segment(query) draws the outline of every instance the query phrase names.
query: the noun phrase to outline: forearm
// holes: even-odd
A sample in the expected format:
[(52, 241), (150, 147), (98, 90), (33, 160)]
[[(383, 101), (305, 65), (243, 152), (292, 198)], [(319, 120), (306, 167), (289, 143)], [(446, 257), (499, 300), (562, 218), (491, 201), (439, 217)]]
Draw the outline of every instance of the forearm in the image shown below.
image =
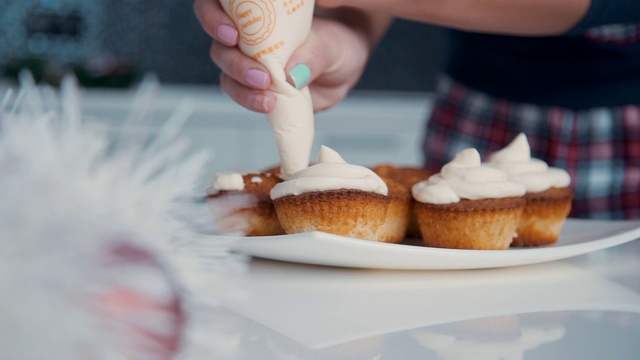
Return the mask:
[(503, 34), (520, 35), (551, 35), (560, 34), (574, 27), (586, 15), (592, 0), (397, 0), (393, 1), (385, 0), (340, 0), (340, 5), (365, 9), (377, 13), (386, 13), (399, 17), (463, 30)]

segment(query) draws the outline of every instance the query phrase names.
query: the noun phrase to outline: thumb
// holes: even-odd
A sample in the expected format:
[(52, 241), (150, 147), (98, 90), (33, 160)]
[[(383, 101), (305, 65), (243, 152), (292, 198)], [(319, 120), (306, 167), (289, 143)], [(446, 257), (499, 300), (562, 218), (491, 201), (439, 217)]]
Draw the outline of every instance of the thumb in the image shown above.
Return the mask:
[(324, 73), (327, 69), (331, 62), (329, 56), (330, 51), (327, 51), (326, 44), (322, 41), (314, 34), (312, 33), (302, 45), (293, 53), (285, 67), (285, 71), (287, 76), (287, 80), (290, 84), (298, 89), (302, 89)]

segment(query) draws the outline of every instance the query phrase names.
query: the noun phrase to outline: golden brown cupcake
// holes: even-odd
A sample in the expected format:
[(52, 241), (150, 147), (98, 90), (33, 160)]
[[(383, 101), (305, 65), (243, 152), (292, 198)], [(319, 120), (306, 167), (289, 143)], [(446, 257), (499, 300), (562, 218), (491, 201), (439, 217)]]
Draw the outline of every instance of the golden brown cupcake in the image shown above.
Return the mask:
[(527, 192), (525, 196), (527, 203), (517, 230), (518, 236), (514, 240), (511, 246), (539, 246), (552, 244), (557, 241), (564, 223), (570, 211), (573, 197), (573, 193), (569, 187), (570, 183), (570, 176), (565, 170), (549, 167), (546, 162), (531, 157), (529, 144), (525, 135), (521, 133), (507, 146), (489, 156), (487, 164), (503, 170), (510, 180), (522, 183), (526, 188)]
[(372, 169), (377, 175), (389, 177), (407, 187), (410, 188), (418, 182), (428, 179), (432, 174), (423, 168), (407, 166), (397, 166), (393, 164), (386, 163), (374, 166)]
[[(390, 164), (380, 164), (371, 169), (384, 179), (386, 178), (390, 178), (406, 187), (409, 194), (413, 185), (421, 181), (428, 179), (432, 174), (426, 170), (421, 168), (408, 166), (400, 167)], [(420, 230), (414, 208), (416, 203), (410, 195), (411, 200), (408, 227), (406, 237), (413, 238), (420, 238), (421, 236)]]
[(516, 231), (526, 201), (521, 197), (508, 197), (510, 198), (474, 200), (462, 199), (458, 202), (450, 204), (433, 204), (417, 202), (415, 210), (417, 215), (423, 239), (425, 245), (430, 247), (487, 250), (497, 250), (509, 248)]
[(415, 209), (425, 246), (447, 248), (489, 250), (508, 249), (515, 235), (526, 201), (523, 197), (525, 189), (522, 184), (508, 181), (505, 173), (501, 170), (481, 165), (479, 153), (474, 149), (466, 149), (461, 152), (450, 162), (443, 167), (441, 172), (415, 185), (412, 190), (413, 197), (417, 201)]
[(273, 200), (279, 220), (285, 232), (289, 234), (315, 231), (319, 231), (356, 238), (371, 240), (377, 240), (378, 231), (385, 223), (387, 208), (391, 200), (386, 196), (366, 191), (342, 189), (338, 190), (328, 190), (304, 193), (298, 195), (281, 197)]
[(385, 222), (387, 211), (390, 201), (387, 187), (383, 180), (372, 171), (364, 167), (346, 163), (336, 152), (326, 147), (321, 147), (319, 163), (293, 174), (290, 179), (275, 185), (271, 193), (278, 218), (285, 232), (292, 233), (319, 231), (368, 240), (378, 240), (378, 232)]
[(270, 195), (271, 189), (282, 180), (270, 173), (224, 173), (217, 175), (214, 179), (213, 191), (207, 197), (208, 204), (214, 216), (218, 230), (222, 233), (229, 233), (238, 232), (248, 236), (264, 236), (285, 234), (278, 220)]
[(558, 239), (565, 221), (570, 211), (573, 197), (573, 192), (567, 187), (561, 188), (551, 188), (542, 192), (536, 193), (528, 193), (524, 196), (527, 201), (517, 232), (518, 236), (512, 241), (512, 246), (524, 247), (550, 245), (555, 243)]
[(402, 242), (406, 236), (413, 209), (412, 210), (413, 200), (411, 194), (410, 189), (389, 177), (381, 176), (388, 189), (389, 204), (384, 224), (378, 229), (378, 233), (376, 239), (383, 242), (396, 243)]

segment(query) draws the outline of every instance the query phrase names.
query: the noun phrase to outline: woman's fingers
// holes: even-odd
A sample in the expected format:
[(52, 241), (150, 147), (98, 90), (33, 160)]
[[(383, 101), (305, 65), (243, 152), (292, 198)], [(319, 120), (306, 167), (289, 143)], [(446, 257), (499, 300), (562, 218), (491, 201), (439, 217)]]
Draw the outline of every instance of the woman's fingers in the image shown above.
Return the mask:
[(291, 57), (285, 69), (287, 76), (287, 81), (294, 86), (299, 89), (309, 85), (315, 111), (325, 110), (334, 106), (346, 95), (349, 87), (344, 85), (349, 80), (338, 79), (334, 79), (330, 71), (330, 67), (334, 64), (334, 59), (325, 41), (312, 33), (307, 41), (301, 45)]
[(312, 30), (305, 42), (292, 54), (285, 68), (290, 83), (300, 89), (308, 84), (311, 92), (314, 107), (316, 111), (324, 110), (334, 106), (342, 100), (359, 79), (366, 64), (368, 53), (368, 49), (365, 39), (357, 34), (350, 28), (339, 22), (331, 19), (315, 18), (312, 26)]
[(258, 62), (243, 54), (238, 47), (238, 33), (231, 19), (227, 16), (218, 0), (195, 0), (193, 5), (195, 14), (204, 30), (215, 40), (211, 48), (210, 55), (213, 61), (221, 71), (220, 85), (223, 91), (229, 95), (232, 99), (244, 107), (253, 111), (264, 113), (270, 112), (275, 105), (276, 99), (274, 94), (267, 90), (271, 83), (271, 78), (265, 67)]
[(249, 110), (264, 113), (268, 113), (272, 111), (276, 102), (276, 96), (270, 91), (253, 89), (245, 86), (227, 74), (223, 73), (220, 79), (220, 85), (223, 91), (230, 96), (233, 100)]
[(315, 80), (324, 73), (331, 62), (330, 53), (324, 41), (320, 39), (312, 32), (308, 38), (291, 56), (285, 68), (287, 75), (287, 81), (298, 89), (302, 88)]
[(234, 46), (238, 44), (238, 33), (232, 20), (225, 13), (218, 0), (195, 0), (193, 5), (195, 14), (204, 30), (217, 41), (229, 46)]
[(211, 57), (215, 64), (219, 67), (221, 71), (247, 87), (263, 90), (268, 88), (271, 83), (270, 75), (264, 66), (258, 62), (246, 56), (236, 47), (228, 47), (214, 42), (211, 48)]
[[(288, 82), (299, 89), (309, 86), (316, 111), (329, 108), (341, 101), (358, 80), (364, 68), (369, 50), (366, 37), (341, 21), (330, 18), (315, 18), (312, 26), (312, 30), (306, 41), (292, 54), (285, 68)], [(251, 110), (264, 113), (271, 112), (275, 105), (276, 97), (269, 89), (272, 83), (269, 72), (261, 63), (243, 54), (238, 47), (238, 33), (231, 20), (225, 13), (218, 0), (195, 0), (194, 5), (195, 12), (202, 26), (215, 40), (211, 48), (211, 58), (222, 72), (220, 86), (234, 101)]]

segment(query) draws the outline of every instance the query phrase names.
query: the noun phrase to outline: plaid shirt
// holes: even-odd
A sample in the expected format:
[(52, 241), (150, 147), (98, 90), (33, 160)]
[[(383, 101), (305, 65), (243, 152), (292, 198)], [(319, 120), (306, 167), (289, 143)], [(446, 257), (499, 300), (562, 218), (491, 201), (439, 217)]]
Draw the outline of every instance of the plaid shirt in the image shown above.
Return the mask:
[(505, 146), (520, 132), (526, 133), (530, 144), (532, 156), (546, 161), (549, 165), (567, 170), (572, 178), (572, 187), (575, 197), (570, 216), (599, 219), (640, 219), (640, 106), (631, 105), (613, 108), (596, 108), (585, 110), (573, 110), (557, 107), (542, 107), (531, 104), (509, 102), (466, 87), (445, 76), (439, 83), (433, 111), (428, 122), (423, 146), (425, 155), (424, 164), (427, 169), (436, 172), (458, 152), (469, 147), (475, 147), (483, 157)]

